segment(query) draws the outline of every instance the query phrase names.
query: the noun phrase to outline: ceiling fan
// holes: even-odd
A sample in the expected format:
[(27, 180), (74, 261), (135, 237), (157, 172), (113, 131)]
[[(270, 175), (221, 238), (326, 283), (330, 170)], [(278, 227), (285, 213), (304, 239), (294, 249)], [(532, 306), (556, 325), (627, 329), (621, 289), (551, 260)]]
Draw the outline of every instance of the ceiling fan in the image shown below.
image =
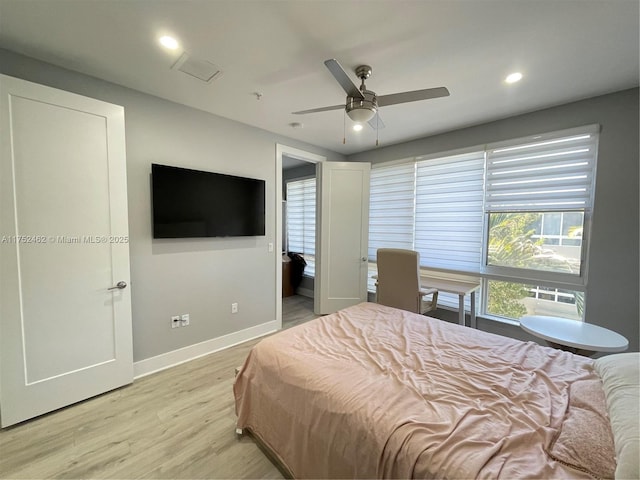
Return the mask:
[(334, 110), (345, 109), (346, 113), (353, 121), (358, 123), (369, 122), (373, 128), (384, 128), (378, 114), (377, 122), (372, 121), (378, 112), (378, 108), (391, 105), (449, 96), (448, 88), (440, 87), (411, 91), (379, 96), (374, 92), (366, 89), (365, 80), (371, 76), (372, 68), (367, 65), (360, 65), (355, 70), (356, 76), (362, 80), (359, 88), (354, 84), (336, 59), (330, 59), (323, 62), (347, 94), (346, 104), (337, 105), (294, 112), (291, 113), (298, 115)]

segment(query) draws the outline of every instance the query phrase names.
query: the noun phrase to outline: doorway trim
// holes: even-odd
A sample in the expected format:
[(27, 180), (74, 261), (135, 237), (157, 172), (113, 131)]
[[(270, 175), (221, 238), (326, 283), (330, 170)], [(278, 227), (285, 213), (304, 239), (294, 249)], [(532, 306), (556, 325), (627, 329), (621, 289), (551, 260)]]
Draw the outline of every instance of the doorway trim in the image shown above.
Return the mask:
[(276, 147), (275, 176), (276, 180), (275, 205), (275, 270), (276, 274), (275, 278), (276, 286), (275, 292), (276, 316), (276, 323), (279, 331), (282, 327), (282, 202), (283, 198), (282, 191), (283, 187), (282, 164), (282, 158), (284, 155), (293, 158), (311, 163), (317, 163), (327, 161), (326, 157), (293, 147), (278, 143), (276, 143)]

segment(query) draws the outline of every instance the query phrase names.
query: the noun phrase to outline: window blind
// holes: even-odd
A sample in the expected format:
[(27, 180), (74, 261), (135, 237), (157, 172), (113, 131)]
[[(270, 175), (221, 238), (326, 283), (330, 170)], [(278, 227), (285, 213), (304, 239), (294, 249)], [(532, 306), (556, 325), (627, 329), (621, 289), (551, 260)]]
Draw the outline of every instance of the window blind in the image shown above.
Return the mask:
[(415, 249), (420, 252), (421, 266), (474, 273), (480, 272), (482, 248), (483, 212), (484, 151), (425, 160), (417, 162), (416, 179)]
[(369, 237), (369, 260), (375, 261), (377, 248), (413, 248), (414, 214), (415, 162), (413, 163), (378, 167), (374, 166), (371, 171), (370, 184)]
[(414, 223), (415, 162), (388, 165), (372, 166), (370, 182), (369, 234), (368, 255), (369, 259), (368, 290), (375, 292), (375, 280), (371, 277), (377, 273), (376, 260), (376, 253), (379, 248), (394, 248), (413, 249)]
[(487, 171), (485, 209), (490, 212), (543, 211), (565, 211), (590, 209), (593, 203), (593, 197), (598, 134), (596, 127), (585, 127), (584, 131), (558, 132), (540, 137), (515, 145), (497, 146), (487, 150)]
[(287, 182), (287, 201), (286, 205), (287, 215), (287, 234), (288, 248), (290, 252), (301, 253), (307, 263), (303, 274), (310, 276), (315, 276), (315, 236), (316, 214), (316, 178), (311, 178), (302, 180)]

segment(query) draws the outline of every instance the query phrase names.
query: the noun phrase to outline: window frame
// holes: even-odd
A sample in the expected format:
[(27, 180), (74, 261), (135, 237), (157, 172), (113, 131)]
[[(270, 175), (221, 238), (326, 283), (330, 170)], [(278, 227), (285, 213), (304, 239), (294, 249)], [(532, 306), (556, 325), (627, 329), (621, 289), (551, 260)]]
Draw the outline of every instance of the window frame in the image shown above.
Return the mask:
[[(482, 192), (484, 198), (482, 210), (482, 234), (481, 249), (477, 271), (466, 271), (421, 265), (421, 270), (425, 269), (452, 275), (475, 275), (481, 279), (481, 292), (478, 299), (479, 314), (488, 319), (518, 324), (517, 319), (487, 313), (490, 280), (523, 284), (529, 284), (533, 289), (537, 286), (581, 292), (585, 292), (588, 279), (588, 264), (594, 203), (600, 125), (594, 124), (522, 137), (495, 143), (378, 163), (372, 166), (372, 170), (378, 166), (383, 167), (411, 163), (417, 166), (421, 161), (451, 157), (483, 151), (484, 159), (484, 174)], [(501, 266), (488, 265), (489, 239), (489, 212), (486, 207), (488, 152), (495, 149), (516, 147), (534, 142), (546, 142), (586, 134), (594, 134), (595, 138), (591, 140), (594, 150), (593, 162), (590, 172), (592, 178), (588, 194), (589, 202), (584, 208), (550, 209), (535, 209), (541, 213), (564, 212), (583, 212), (583, 229), (581, 238), (580, 265), (580, 274)], [(414, 250), (415, 248), (415, 223), (417, 216), (414, 210)], [(414, 187), (414, 202), (416, 202), (418, 188)]]
[[(487, 209), (486, 204), (484, 211), (483, 244), (482, 261), (480, 273), (484, 277), (496, 280), (507, 281), (512, 281), (516, 283), (529, 283), (536, 282), (557, 288), (566, 288), (583, 291), (588, 281), (588, 263), (597, 170), (597, 161), (600, 126), (596, 124), (523, 137), (503, 142), (488, 144), (485, 149), (485, 158), (488, 151), (498, 149), (514, 147), (535, 142), (544, 142), (586, 134), (596, 135), (593, 144), (595, 152), (592, 173), (591, 189), (588, 193), (589, 202), (583, 209), (577, 208), (557, 209), (541, 209), (519, 210), (537, 213), (570, 212), (580, 211), (584, 214), (583, 221), (583, 231), (581, 239), (580, 270), (579, 275), (560, 272), (554, 272), (503, 266), (488, 265), (489, 243), (489, 215), (496, 212)], [(483, 310), (487, 302), (482, 302)], [(485, 163), (485, 173), (487, 168)]]
[[(499, 280), (522, 280), (528, 283), (533, 282), (544, 282), (545, 285), (553, 285), (557, 288), (571, 287), (573, 289), (586, 286), (588, 279), (588, 252), (590, 235), (583, 234), (582, 241), (580, 259), (580, 273), (578, 274), (521, 268), (515, 267), (491, 265), (488, 264), (489, 231), (489, 213), (485, 212), (483, 240), (482, 267), (480, 273), (483, 277)], [(584, 232), (591, 231), (591, 213), (586, 211), (584, 213), (583, 227)], [(547, 213), (537, 211), (531, 213)]]

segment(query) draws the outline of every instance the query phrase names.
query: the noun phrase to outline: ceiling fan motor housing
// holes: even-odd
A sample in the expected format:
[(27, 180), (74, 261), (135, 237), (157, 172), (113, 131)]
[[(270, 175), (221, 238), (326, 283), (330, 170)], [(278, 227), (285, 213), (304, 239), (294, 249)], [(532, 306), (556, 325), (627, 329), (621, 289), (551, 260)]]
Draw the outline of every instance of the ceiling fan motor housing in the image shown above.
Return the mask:
[(368, 90), (362, 90), (361, 92), (364, 98), (356, 98), (348, 96), (346, 100), (346, 105), (345, 109), (348, 116), (354, 121), (358, 123), (363, 123), (368, 121), (375, 116), (378, 108), (376, 93)]

